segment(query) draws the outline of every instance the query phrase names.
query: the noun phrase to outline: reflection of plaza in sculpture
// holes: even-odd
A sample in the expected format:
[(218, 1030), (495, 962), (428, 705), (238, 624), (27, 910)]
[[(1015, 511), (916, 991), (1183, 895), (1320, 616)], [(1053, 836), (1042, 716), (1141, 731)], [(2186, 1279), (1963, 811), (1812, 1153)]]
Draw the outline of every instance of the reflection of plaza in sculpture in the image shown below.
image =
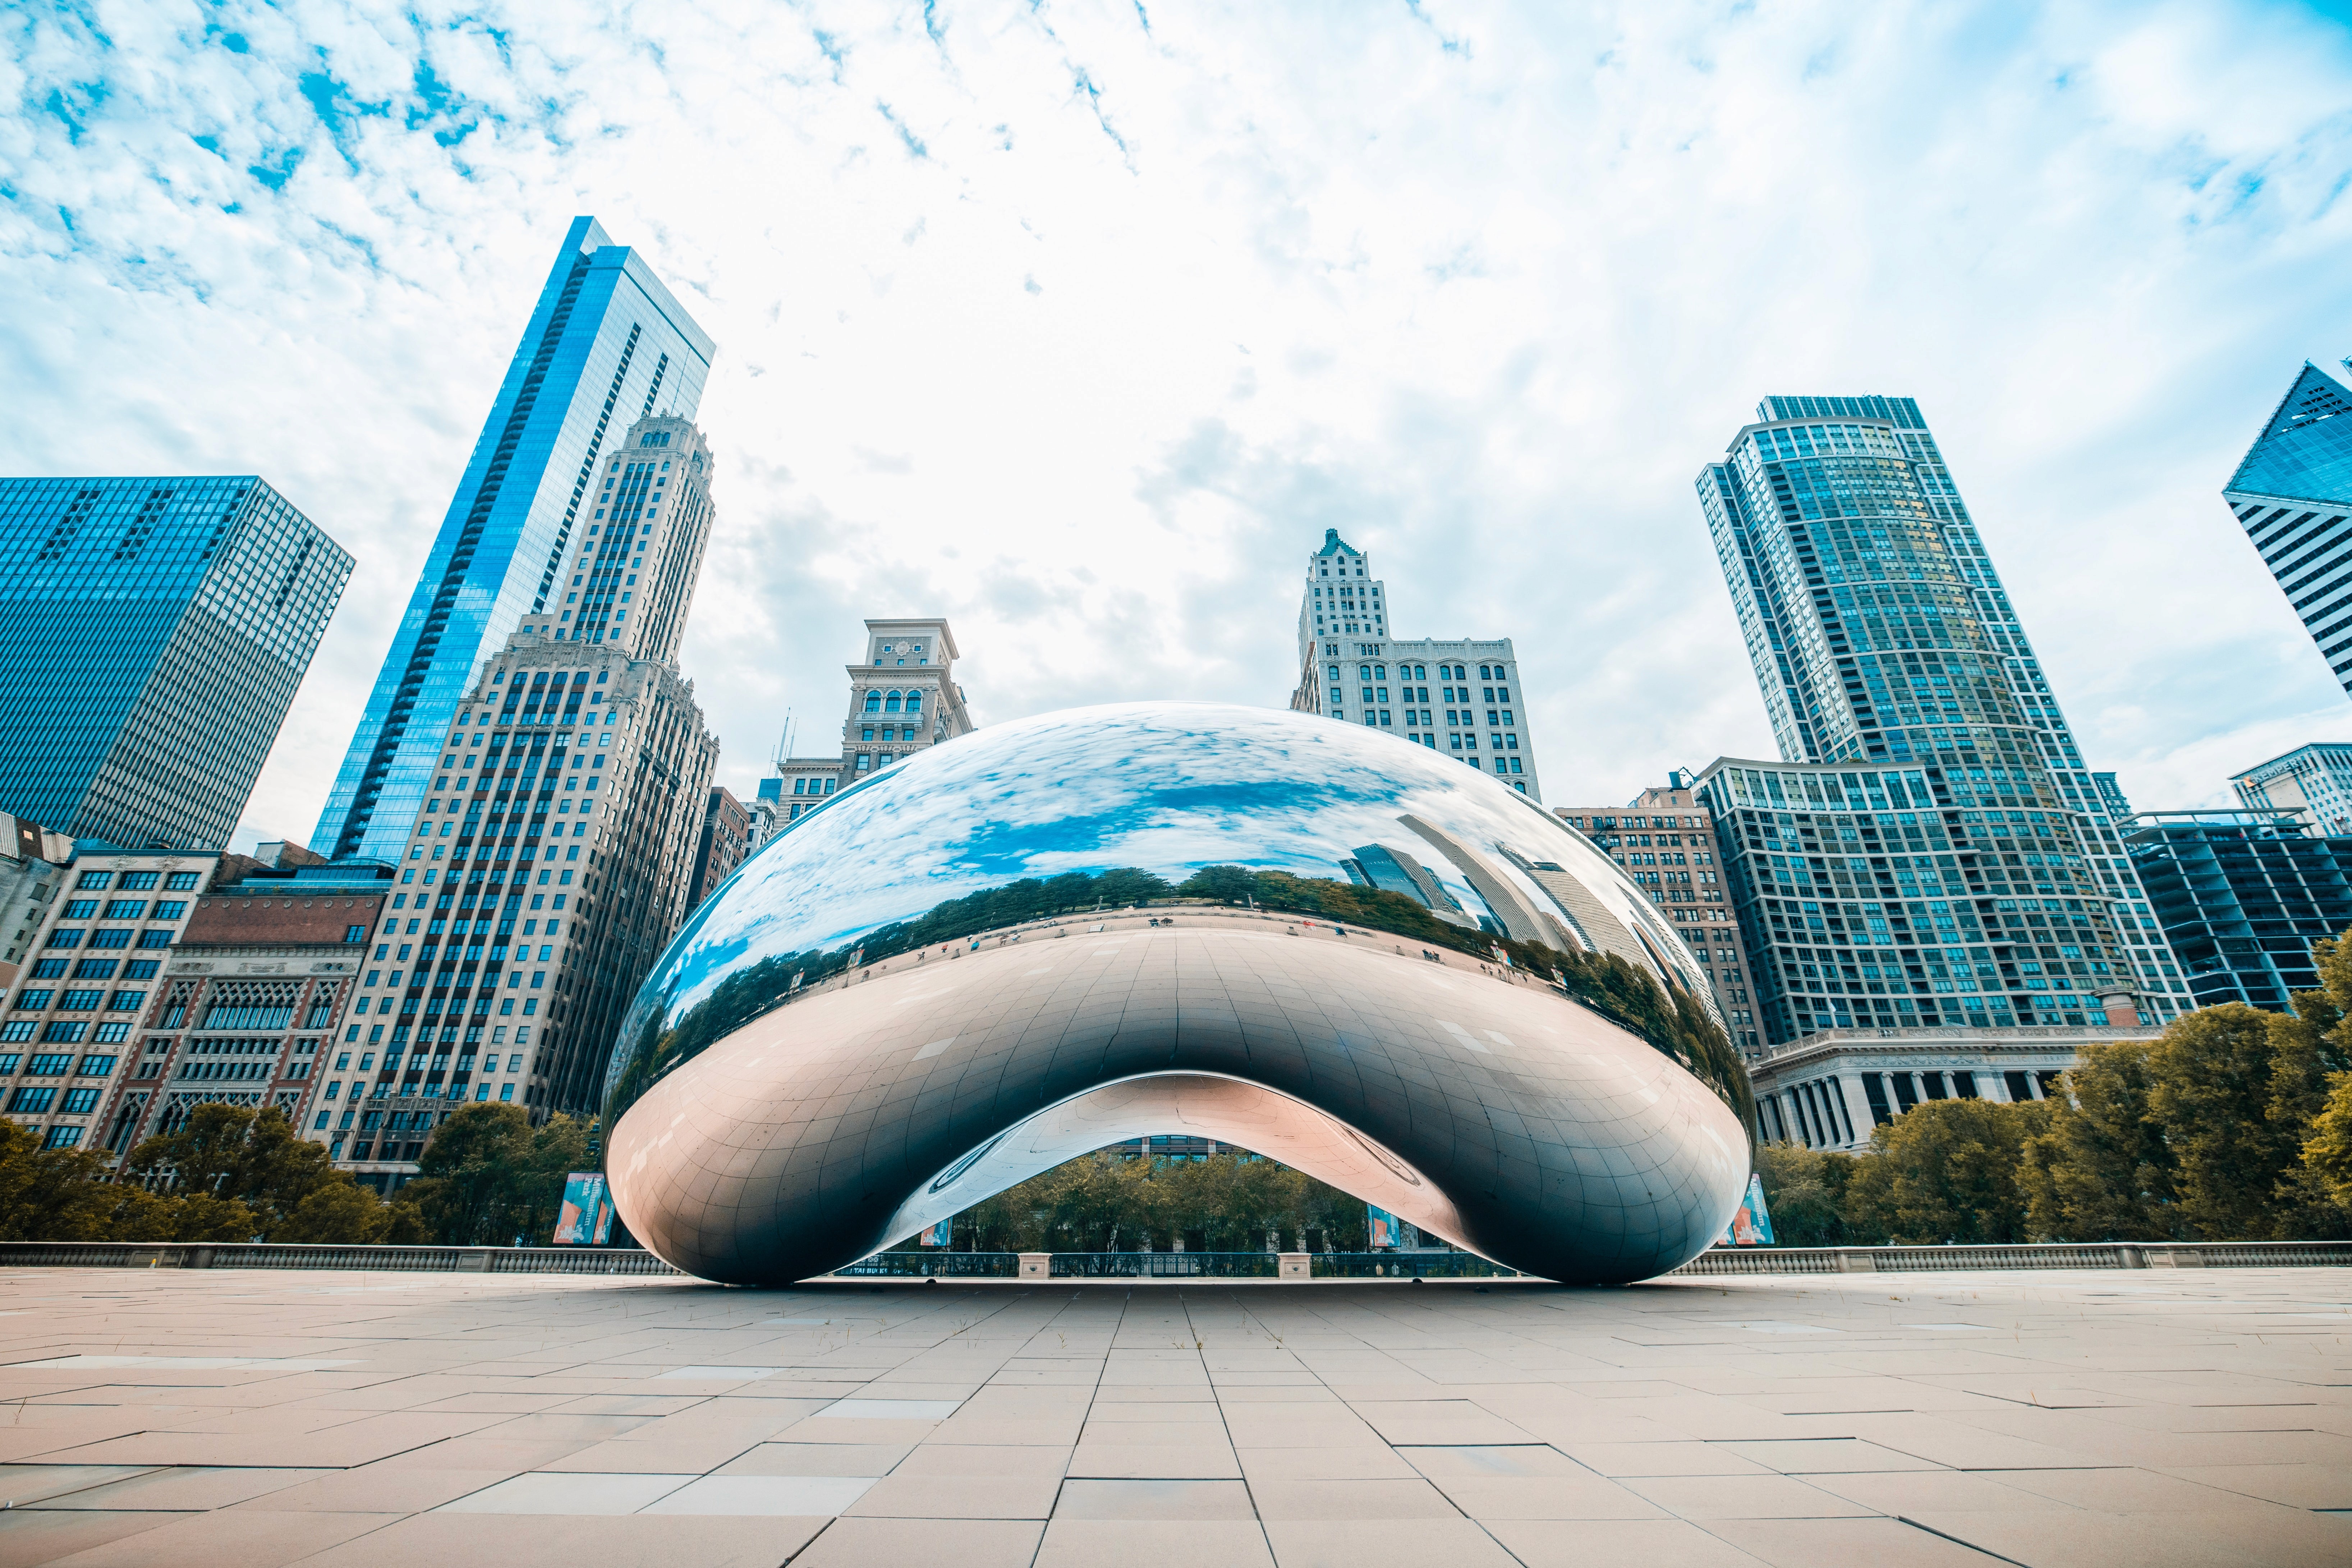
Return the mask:
[(841, 794), (792, 825), (707, 902), (655, 968), (615, 1049), (606, 1107), (614, 1195), (633, 1233), (661, 1256), (710, 1279), (772, 1283), (836, 1268), (1076, 1154), (1145, 1132), (1194, 1132), (1266, 1153), (1500, 1262), (1567, 1281), (1642, 1279), (1685, 1261), (1722, 1232), (1747, 1174), (1747, 1085), (1689, 954), (1633, 886), (1586, 841), (1519, 795), (1431, 752), (1326, 719), (1248, 708), (1144, 704), (1055, 713), (978, 732)]

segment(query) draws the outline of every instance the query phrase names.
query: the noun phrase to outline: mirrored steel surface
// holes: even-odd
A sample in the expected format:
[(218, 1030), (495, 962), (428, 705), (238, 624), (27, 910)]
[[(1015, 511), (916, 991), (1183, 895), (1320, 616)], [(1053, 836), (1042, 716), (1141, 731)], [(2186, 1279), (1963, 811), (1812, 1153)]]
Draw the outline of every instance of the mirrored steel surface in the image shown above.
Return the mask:
[[(1545, 953), (1611, 954), (1657, 982), (1688, 1039), (1722, 1040), (1697, 964), (1644, 897), (1598, 850), (1521, 795), (1443, 754), (1323, 718), (1253, 708), (1157, 703), (1070, 710), (982, 731), (866, 781), (799, 819), (706, 903), (655, 968), (614, 1054), (606, 1110), (614, 1197), (635, 1234), (673, 1262), (715, 1279), (779, 1281), (840, 1265), (1068, 1156), (1139, 1131), (1201, 1130), (1294, 1164), (1504, 1262), (1561, 1279), (1635, 1279), (1683, 1261), (1722, 1230), (1746, 1175), (1745, 1130), (1727, 1104), (1745, 1090), (1711, 1055), (1712, 1089), (1664, 1053), (1523, 971)], [(1515, 973), (1479, 960), (1498, 937), (1522, 960)], [(1174, 893), (1230, 905), (1125, 906)], [(1408, 1170), (1427, 1194), (1398, 1194)]]

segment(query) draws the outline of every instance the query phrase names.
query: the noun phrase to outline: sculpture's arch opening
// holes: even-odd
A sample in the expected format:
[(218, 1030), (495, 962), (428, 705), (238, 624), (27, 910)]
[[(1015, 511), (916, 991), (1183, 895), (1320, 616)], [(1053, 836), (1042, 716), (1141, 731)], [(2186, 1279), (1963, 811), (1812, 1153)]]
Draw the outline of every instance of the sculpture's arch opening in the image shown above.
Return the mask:
[(1423, 1230), (1470, 1250), (1455, 1205), (1433, 1182), (1397, 1153), (1300, 1100), (1236, 1077), (1196, 1071), (1168, 1071), (1124, 1077), (1050, 1106), (988, 1139), (950, 1163), (912, 1194), (886, 1226), (892, 1245), (1075, 1157), (1135, 1138), (1178, 1132), (1242, 1146), (1398, 1215)]

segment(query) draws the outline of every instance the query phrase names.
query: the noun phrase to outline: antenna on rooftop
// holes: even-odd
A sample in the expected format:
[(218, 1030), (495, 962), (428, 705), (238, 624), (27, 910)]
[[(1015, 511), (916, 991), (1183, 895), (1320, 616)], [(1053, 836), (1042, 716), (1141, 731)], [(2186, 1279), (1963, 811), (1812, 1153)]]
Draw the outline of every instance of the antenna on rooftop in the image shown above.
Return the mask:
[(791, 753), (791, 740), (793, 725), (792, 711), (788, 707), (784, 726), (773, 759), (773, 765), (781, 773), (784, 763)]

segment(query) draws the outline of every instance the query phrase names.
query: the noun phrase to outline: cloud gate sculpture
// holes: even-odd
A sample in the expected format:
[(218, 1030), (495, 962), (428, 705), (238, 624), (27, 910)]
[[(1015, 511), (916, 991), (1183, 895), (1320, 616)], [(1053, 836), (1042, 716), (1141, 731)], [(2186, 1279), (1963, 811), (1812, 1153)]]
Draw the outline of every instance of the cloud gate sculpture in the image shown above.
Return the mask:
[(1635, 885), (1580, 835), (1501, 783), (1438, 752), (1318, 715), (1222, 705), (1147, 703), (1062, 711), (978, 731), (862, 781), (795, 820), (698, 910), (648, 976), (616, 1044), (607, 1085), (608, 1173), (618, 1212), (648, 1248), (694, 1275), (737, 1283), (784, 1283), (845, 1265), (1077, 1154), (1146, 1133), (1213, 1136), (1281, 1161), (1500, 1263), (1567, 1283), (1627, 1281), (1678, 1266), (1722, 1235), (1748, 1177), (1752, 1098), (1693, 956)]

